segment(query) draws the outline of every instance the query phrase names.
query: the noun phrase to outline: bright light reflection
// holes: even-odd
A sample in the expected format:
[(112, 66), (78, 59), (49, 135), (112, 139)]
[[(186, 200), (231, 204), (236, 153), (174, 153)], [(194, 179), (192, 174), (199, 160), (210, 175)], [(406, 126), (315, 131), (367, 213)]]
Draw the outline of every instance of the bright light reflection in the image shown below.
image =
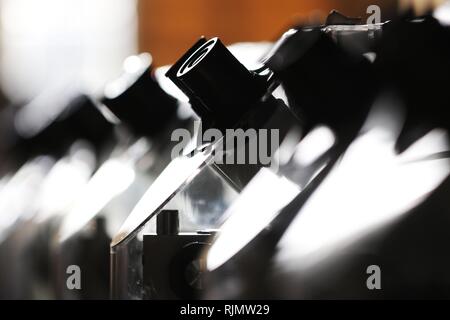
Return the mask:
[(122, 61), (128, 56), (135, 53), (137, 48), (137, 0), (0, 0), (0, 63), (2, 88), (7, 96), (14, 102), (28, 101), (47, 88), (60, 84), (74, 84), (86, 92), (92, 94), (99, 94), (107, 81), (119, 74)]
[[(241, 193), (237, 199), (223, 215), (227, 220), (223, 225), (220, 233), (208, 253), (207, 260), (207, 269), (214, 270), (231, 258), (272, 222), (282, 208), (292, 201), (305, 185), (315, 177), (324, 167), (318, 168), (307, 181), (294, 181), (289, 180), (296, 171), (301, 170), (310, 171), (310, 165), (333, 146), (335, 141), (335, 136), (329, 128), (321, 126), (315, 128), (298, 143), (293, 144), (294, 140), (298, 142), (298, 133), (292, 131), (281, 145), (279, 150), (283, 154), (281, 163), (286, 166), (279, 169), (285, 175), (279, 176), (268, 169), (262, 168)], [(291, 162), (286, 160), (292, 158)]]
[(442, 24), (447, 26), (450, 25), (450, 1), (446, 1), (434, 11), (433, 16)]
[(212, 270), (217, 268), (233, 256), (242, 248), (252, 240), (255, 236), (269, 224), (279, 211), (283, 207), (291, 201), (300, 191), (300, 187), (295, 184), (284, 177), (278, 176), (264, 167), (250, 182), (237, 199), (230, 207), (225, 214), (228, 218), (221, 228), (221, 232), (208, 253), (207, 262), (208, 269)]
[(305, 137), (300, 144), (299, 144), (295, 153), (295, 161), (300, 165), (306, 167), (310, 165), (316, 161), (322, 154), (323, 156), (324, 150), (330, 149), (335, 143), (335, 137), (333, 133), (329, 128), (325, 127), (318, 127)]
[(154, 75), (156, 80), (159, 84), (162, 89), (166, 92), (180, 101), (185, 102), (189, 102), (189, 98), (165, 75), (170, 68), (172, 66), (161, 66), (163, 67), (159, 67), (154, 70)]
[(115, 246), (132, 236), (155, 214), (173, 197), (175, 193), (199, 173), (204, 166), (213, 159), (211, 153), (203, 152), (199, 152), (189, 157), (179, 157), (172, 160), (159, 176), (155, 180), (136, 205), (119, 230), (113, 239), (111, 245)]
[(36, 208), (36, 203), (38, 192), (36, 192), (40, 187), (43, 180), (53, 164), (53, 160), (48, 157), (39, 157), (23, 165), (1, 190), (0, 195), (0, 241), (4, 239), (7, 236), (8, 230), (16, 221), (24, 216), (35, 212)]
[(226, 46), (230, 51), (247, 69), (252, 70), (262, 67), (261, 60), (266, 53), (270, 51), (274, 43), (268, 42), (259, 42), (253, 43), (241, 42)]
[(450, 159), (418, 161), (410, 161), (414, 158), (421, 159), (428, 155), (449, 149), (448, 138), (444, 136), (440, 130), (433, 131), (415, 143), (403, 155), (396, 155), (394, 150), (397, 128), (390, 131), (379, 128), (373, 128), (354, 142), (346, 153), (342, 160), (312, 196), (289, 228), (280, 243), (280, 252), (278, 259), (281, 264), (287, 262), (291, 267), (310, 266), (340, 248), (355, 241), (358, 237), (399, 217), (419, 203), (447, 177), (450, 172)]
[[(92, 173), (93, 165), (75, 156), (64, 157), (56, 163), (46, 177), (40, 189), (39, 204), (39, 211), (36, 216), (36, 222), (41, 223), (53, 216), (64, 213), (74, 201), (88, 181)], [(78, 152), (90, 152), (87, 150), (81, 150)]]
[(110, 82), (105, 86), (104, 93), (105, 97), (112, 99), (117, 97), (127, 90), (150, 66), (152, 62), (152, 58), (150, 54), (146, 53), (141, 53), (143, 54), (130, 56), (126, 58), (123, 64), (123, 72), (120, 77), (115, 80)]
[(14, 124), (15, 128), (20, 135), (26, 138), (32, 137), (39, 133), (58, 117), (71, 100), (78, 94), (77, 90), (72, 86), (67, 86), (63, 85), (50, 88), (45, 90), (29, 103), (23, 106), (17, 113), (14, 120)]
[(84, 227), (96, 214), (100, 212), (111, 199), (125, 190), (131, 185), (135, 177), (135, 172), (133, 167), (129, 162), (112, 159), (105, 162), (97, 171), (90, 180), (78, 199), (76, 205), (67, 215), (63, 220), (59, 234), (59, 241), (62, 242), (69, 238)]

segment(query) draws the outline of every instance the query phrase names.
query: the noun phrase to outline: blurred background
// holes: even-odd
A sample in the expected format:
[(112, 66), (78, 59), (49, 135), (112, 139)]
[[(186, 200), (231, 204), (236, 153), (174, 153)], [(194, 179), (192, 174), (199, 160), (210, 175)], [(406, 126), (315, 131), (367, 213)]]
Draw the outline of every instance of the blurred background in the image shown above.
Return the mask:
[(138, 2), (139, 24), (139, 45), (142, 50), (149, 50), (154, 56), (157, 63), (168, 64), (174, 61), (178, 57), (202, 34), (208, 37), (218, 36), (227, 44), (240, 41), (252, 41), (273, 40), (277, 39), (281, 32), (291, 25), (308, 20), (318, 19), (323, 20), (330, 11), (335, 9), (347, 15), (364, 17), (368, 6), (374, 4), (379, 5), (384, 15), (383, 19), (389, 19), (397, 10), (397, 0), (351, 0), (317, 0), (313, 1), (303, 0), (230, 0), (226, 1), (214, 0), (194, 0), (188, 1), (166, 0), (142, 0)]
[(71, 0), (0, 0), (0, 80), (3, 93), (10, 101), (19, 104), (31, 99), (43, 91), (53, 87), (80, 86), (84, 92), (99, 93), (106, 82), (120, 73), (123, 59), (134, 52), (150, 51), (156, 65), (172, 64), (199, 36), (218, 36), (227, 44), (242, 41), (274, 40), (289, 26), (300, 21), (323, 19), (330, 10), (336, 9), (347, 15), (365, 17), (368, 4), (380, 5), (383, 20), (391, 18), (397, 11), (399, 4), (397, 0), (363, 0), (359, 1), (337, 0), (318, 0), (314, 1), (300, 0), (212, 0)]

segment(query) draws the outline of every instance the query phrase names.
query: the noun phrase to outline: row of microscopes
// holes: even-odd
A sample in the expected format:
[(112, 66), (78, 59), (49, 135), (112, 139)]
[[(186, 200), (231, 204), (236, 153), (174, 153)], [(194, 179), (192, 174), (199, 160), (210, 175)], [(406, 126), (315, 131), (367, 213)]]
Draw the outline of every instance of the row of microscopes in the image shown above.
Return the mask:
[[(0, 299), (297, 299), (450, 297), (450, 231), (450, 168), (448, 132), (450, 128), (449, 106), (450, 45), (449, 16), (431, 13), (417, 18), (409, 11), (394, 20), (371, 25), (332, 11), (325, 24), (295, 26), (274, 43), (249, 43), (226, 47), (218, 38), (198, 40), (173, 66), (154, 68), (149, 53), (130, 57), (125, 61), (123, 75), (106, 86), (102, 98), (64, 93), (41, 96), (21, 108), (4, 108), (1, 121), (15, 128), (4, 127), (0, 191)], [(56, 115), (44, 117), (50, 103), (58, 105)]]

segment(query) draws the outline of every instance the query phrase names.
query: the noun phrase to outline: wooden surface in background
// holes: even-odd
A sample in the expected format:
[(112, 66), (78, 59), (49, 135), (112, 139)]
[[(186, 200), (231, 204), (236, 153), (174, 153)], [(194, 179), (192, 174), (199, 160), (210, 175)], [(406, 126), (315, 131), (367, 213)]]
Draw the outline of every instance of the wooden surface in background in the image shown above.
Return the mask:
[(251, 41), (274, 40), (291, 25), (313, 16), (325, 17), (330, 10), (337, 9), (347, 15), (366, 17), (366, 7), (373, 3), (381, 6), (383, 20), (390, 17), (397, 7), (397, 0), (186, 0), (139, 0), (139, 35), (140, 51), (147, 51), (152, 54), (156, 65), (170, 64), (177, 60), (199, 37), (203, 35), (208, 37), (219, 36), (224, 43), (228, 44), (240, 41)]

